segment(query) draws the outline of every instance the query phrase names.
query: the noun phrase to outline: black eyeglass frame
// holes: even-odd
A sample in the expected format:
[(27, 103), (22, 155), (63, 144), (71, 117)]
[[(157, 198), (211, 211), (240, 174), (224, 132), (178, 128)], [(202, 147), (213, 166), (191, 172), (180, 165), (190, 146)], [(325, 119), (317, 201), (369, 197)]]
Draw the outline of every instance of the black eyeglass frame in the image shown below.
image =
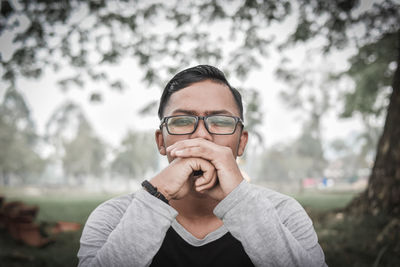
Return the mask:
[(203, 123), (206, 129), (207, 129), (208, 133), (215, 135), (231, 135), (235, 133), (236, 132), (237, 124), (240, 122), (242, 126), (242, 130), (244, 128), (244, 124), (242, 119), (240, 117), (225, 115), (218, 115), (215, 114), (211, 115), (204, 116), (188, 115), (177, 115), (169, 116), (162, 118), (162, 119), (159, 127), (161, 131), (163, 125), (165, 124), (167, 125), (167, 123), (168, 119), (178, 117), (191, 117), (195, 118), (195, 124), (193, 132), (181, 134), (171, 133), (169, 130), (168, 125), (167, 127), (166, 125), (167, 132), (171, 135), (188, 135), (192, 134), (196, 131), (198, 126), (199, 120), (203, 120), (205, 122), (205, 120), (209, 117), (217, 116), (228, 117), (233, 118), (235, 121), (235, 126), (232, 132), (223, 134), (219, 133), (212, 133), (208, 128), (208, 127), (207, 123)]

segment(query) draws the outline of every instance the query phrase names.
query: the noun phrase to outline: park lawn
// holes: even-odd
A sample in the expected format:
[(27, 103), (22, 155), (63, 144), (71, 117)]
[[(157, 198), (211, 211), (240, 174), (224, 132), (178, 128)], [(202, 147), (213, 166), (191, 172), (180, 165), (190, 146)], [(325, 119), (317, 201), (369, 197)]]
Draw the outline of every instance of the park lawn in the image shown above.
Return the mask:
[[(79, 231), (73, 232), (67, 232), (55, 235), (50, 237), (55, 241), (42, 248), (36, 248), (30, 247), (14, 240), (3, 230), (0, 231), (0, 258), (1, 266), (62, 266), (78, 266), (78, 260), (76, 256), (79, 247), (79, 241), (82, 231), (82, 227)], [(36, 221), (39, 224), (50, 224), (60, 221), (78, 222), (83, 226), (92, 210), (107, 199), (113, 196), (107, 195), (100, 195), (84, 197), (75, 194), (71, 196), (64, 194), (60, 195), (38, 196), (34, 197), (18, 196), (12, 193), (10, 197), (6, 195), (6, 201), (18, 200), (30, 205), (38, 205), (40, 208)]]
[(292, 196), (298, 201), (299, 201), (306, 210), (311, 210), (317, 212), (324, 212), (342, 208), (346, 206), (353, 198), (357, 193), (350, 191), (339, 191), (341, 192), (333, 191), (306, 191), (306, 192)]
[[(382, 226), (382, 222), (374, 218), (362, 223), (346, 218), (339, 210), (348, 204), (356, 193), (350, 192), (307, 192), (294, 196), (304, 207), (312, 219), (319, 238), (320, 243), (325, 253), (328, 266), (372, 266), (374, 262), (381, 263), (375, 266), (392, 266), (393, 262), (400, 262), (397, 258), (393, 259), (393, 255), (380, 248), (376, 248), (370, 245), (376, 243), (374, 239)], [(75, 232), (69, 232), (53, 236), (55, 241), (43, 248), (32, 248), (12, 240), (4, 230), (0, 232), (0, 261), (2, 266), (77, 266), (78, 261), (76, 255), (79, 248), (79, 240), (82, 230)], [(59, 220), (77, 222), (84, 224), (91, 211), (102, 202), (113, 196), (107, 195), (85, 196), (77, 194), (73, 195), (54, 195), (30, 197), (20, 197), (13, 195), (6, 200), (18, 199), (28, 204), (40, 205), (40, 209), (37, 220), (38, 223), (43, 222), (51, 223)]]

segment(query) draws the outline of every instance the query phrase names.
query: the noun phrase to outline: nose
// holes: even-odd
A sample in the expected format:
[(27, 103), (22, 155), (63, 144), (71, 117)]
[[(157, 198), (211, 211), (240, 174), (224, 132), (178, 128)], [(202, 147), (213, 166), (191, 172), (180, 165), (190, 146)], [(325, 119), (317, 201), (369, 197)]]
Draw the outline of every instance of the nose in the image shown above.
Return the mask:
[(198, 125), (196, 130), (191, 136), (191, 138), (202, 138), (207, 140), (212, 141), (212, 135), (210, 134), (205, 126), (205, 123), (203, 119), (200, 119), (198, 123)]

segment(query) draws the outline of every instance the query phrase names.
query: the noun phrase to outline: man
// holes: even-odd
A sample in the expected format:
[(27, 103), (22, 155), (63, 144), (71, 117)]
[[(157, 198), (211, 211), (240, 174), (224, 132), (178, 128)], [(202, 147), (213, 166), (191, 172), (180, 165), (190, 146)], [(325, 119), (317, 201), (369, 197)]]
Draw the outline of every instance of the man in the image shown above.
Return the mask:
[(160, 129), (155, 132), (156, 141), (160, 154), (167, 156), (169, 165), (153, 178), (143, 183), (143, 189), (133, 194), (110, 200), (99, 206), (90, 216), (83, 231), (79, 253), (80, 266), (325, 266), (324, 255), (320, 247), (311, 221), (301, 206), (293, 199), (268, 189), (250, 184), (244, 180), (236, 162), (236, 157), (243, 154), (248, 138), (248, 132), (244, 129), (242, 100), (238, 91), (230, 86), (223, 73), (213, 66), (201, 65), (183, 71), (175, 75), (165, 88), (161, 98), (158, 114), (161, 120)]

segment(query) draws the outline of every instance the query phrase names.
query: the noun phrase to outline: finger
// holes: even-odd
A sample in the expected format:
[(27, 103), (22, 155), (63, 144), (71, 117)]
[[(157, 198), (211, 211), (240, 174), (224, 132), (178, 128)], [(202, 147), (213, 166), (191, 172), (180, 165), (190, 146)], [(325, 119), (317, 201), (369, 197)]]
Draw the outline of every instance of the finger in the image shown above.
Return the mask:
[(193, 170), (192, 174), (195, 172), (202, 172), (199, 178), (198, 176), (195, 181), (196, 185), (200, 185), (208, 183), (214, 179), (215, 179), (216, 175), (216, 170), (213, 164), (212, 165), (209, 161), (199, 158), (190, 158), (189, 161), (190, 168)]
[(212, 155), (213, 155), (212, 151), (206, 148), (202, 147), (186, 147), (188, 148), (179, 149), (175, 149), (171, 151), (170, 155), (173, 157), (187, 158), (191, 157), (200, 158), (207, 160), (211, 160), (213, 159)]
[[(215, 171), (210, 175), (208, 175), (205, 177), (203, 176), (200, 177), (196, 179), (195, 184), (196, 187), (204, 186), (205, 185), (209, 185), (210, 187), (210, 188), (215, 184), (217, 180), (217, 176)], [(209, 176), (208, 178), (207, 176)]]
[(206, 183), (206, 179), (202, 176), (198, 178), (197, 178), (195, 182), (195, 186), (197, 186), (197, 187), (202, 185)]
[(196, 191), (201, 193), (205, 193), (209, 188), (208, 188), (205, 186), (199, 186), (201, 187), (196, 187)]
[[(195, 188), (197, 192), (204, 192), (211, 189), (217, 185), (218, 181), (216, 173), (215, 172), (211, 179), (207, 182), (202, 182), (204, 183), (198, 182), (200, 183), (195, 183)], [(206, 180), (205, 178), (204, 180)]]
[(212, 179), (210, 182), (199, 186), (195, 186), (196, 190), (196, 191), (200, 192), (201, 191), (205, 191), (211, 189), (217, 185), (217, 179)]
[(171, 152), (171, 151), (176, 149), (178, 150), (189, 147), (200, 146), (208, 146), (213, 144), (213, 143), (204, 139), (200, 138), (194, 138), (196, 139), (192, 139), (182, 140), (177, 142), (168, 147), (167, 148), (167, 152)]
[(208, 190), (216, 186), (218, 179), (217, 181), (216, 175), (214, 179), (214, 177), (209, 181), (206, 183), (205, 183), (198, 185), (195, 184), (195, 187), (196, 191), (203, 191)]

